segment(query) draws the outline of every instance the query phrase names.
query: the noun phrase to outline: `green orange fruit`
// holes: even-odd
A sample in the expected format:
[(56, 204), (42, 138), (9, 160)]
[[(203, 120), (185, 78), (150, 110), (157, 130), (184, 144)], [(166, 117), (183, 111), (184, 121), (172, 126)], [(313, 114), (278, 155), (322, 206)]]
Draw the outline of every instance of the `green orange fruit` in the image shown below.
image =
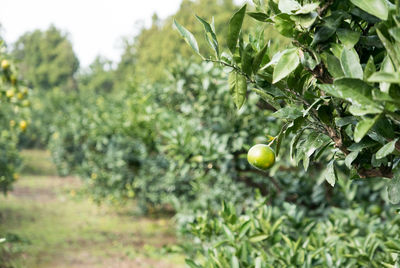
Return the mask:
[(262, 144), (257, 144), (250, 148), (248, 152), (247, 157), (248, 162), (253, 166), (258, 169), (262, 170), (266, 170), (270, 168), (274, 165), (275, 161), (275, 153), (268, 145)]

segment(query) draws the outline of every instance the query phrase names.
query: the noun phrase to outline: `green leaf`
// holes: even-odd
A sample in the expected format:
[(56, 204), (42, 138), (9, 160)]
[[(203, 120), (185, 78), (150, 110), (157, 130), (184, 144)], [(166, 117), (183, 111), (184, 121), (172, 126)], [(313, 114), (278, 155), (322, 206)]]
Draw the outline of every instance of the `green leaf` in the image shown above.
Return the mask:
[(246, 78), (242, 75), (234, 71), (229, 74), (228, 80), (230, 91), (233, 97), (235, 105), (236, 105), (237, 109), (240, 109), (244, 103), (245, 99), (246, 99), (247, 89), (247, 83)]
[(299, 10), (301, 7), (301, 6), (297, 1), (293, 0), (280, 0), (278, 4), (278, 9), (282, 11), (282, 13), (290, 14), (294, 14), (291, 12)]
[[(400, 73), (398, 72), (394, 73), (384, 72), (375, 72), (369, 77), (367, 81), (370, 82), (377, 82), (381, 83), (382, 82), (391, 83), (395, 83), (400, 84)], [(385, 92), (384, 90), (383, 92)]]
[(361, 80), (357, 79), (345, 78), (340, 79), (336, 79), (333, 85), (326, 84), (322, 85), (317, 85), (328, 94), (333, 96), (347, 101), (358, 107), (364, 107), (368, 113), (372, 114), (381, 113), (383, 109), (379, 104), (375, 102), (372, 98), (371, 92), (373, 88), (368, 84)]
[(247, 12), (247, 16), (248, 15), (253, 18), (257, 20), (263, 22), (267, 22), (265, 21), (269, 20), (269, 16), (267, 14), (260, 12)]
[(251, 76), (252, 72), (253, 54), (254, 51), (251, 45), (252, 44), (247, 44), (242, 54), (242, 71), (248, 75), (249, 76)]
[(292, 38), (293, 35), (295, 31), (295, 22), (290, 19), (290, 15), (284, 14), (283, 13), (273, 17), (273, 20), (275, 24), (275, 29), (281, 34), (286, 37)]
[(346, 48), (342, 50), (341, 57), (341, 65), (344, 73), (347, 77), (352, 78), (363, 79), (363, 71), (361, 66), (359, 57), (357, 53), (354, 49), (346, 49)]
[(325, 41), (329, 39), (335, 33), (336, 29), (336, 28), (326, 25), (328, 26), (323, 26), (319, 28), (316, 32), (314, 36), (314, 38), (311, 44), (311, 46), (315, 46), (317, 44)]
[(223, 223), (223, 227), (222, 225), (225, 234), (229, 240), (230, 239), (231, 241), (235, 241), (233, 240), (235, 239), (233, 234), (231, 230), (224, 224)]
[(399, 168), (394, 171), (394, 175), (392, 179), (388, 182), (387, 187), (387, 189), (389, 200), (391, 203), (396, 204), (400, 202), (400, 170)]
[(395, 146), (398, 139), (396, 139), (384, 145), (376, 154), (376, 159), (381, 159), (394, 152), (396, 148)]
[(231, 262), (231, 266), (229, 267), (236, 268), (240, 268), (240, 266), (238, 258), (234, 255), (232, 255)]
[(337, 179), (337, 176), (334, 165), (334, 160), (331, 160), (328, 164), (326, 169), (325, 174), (324, 176), (327, 182), (328, 182), (333, 188)]
[(282, 140), (285, 134), (284, 130), (285, 132), (287, 125), (287, 123), (280, 131), (276, 139), (275, 148), (275, 153), (276, 157), (279, 155), (281, 143), (282, 143)]
[(254, 58), (252, 65), (253, 72), (255, 75), (258, 71), (265, 55), (269, 47), (268, 43), (266, 43), (264, 47), (258, 52)]
[(294, 137), (292, 139), (290, 143), (290, 154), (291, 160), (293, 160), (295, 155), (295, 150), (294, 150), (298, 143), (305, 129), (301, 129), (303, 130), (298, 131)]
[(380, 115), (378, 115), (373, 118), (365, 118), (356, 125), (354, 132), (354, 141), (357, 143), (361, 141), (362, 139), (373, 126), (376, 122), (379, 119)]
[(345, 160), (345, 164), (350, 170), (352, 166), (352, 163), (357, 157), (359, 153), (359, 151), (356, 151), (352, 152), (346, 156)]
[(316, 69), (315, 68), (318, 64), (310, 53), (306, 51), (305, 50), (302, 54), (301, 52), (300, 60), (301, 64), (308, 69), (312, 70)]
[(241, 226), (239, 230), (238, 240), (239, 239), (240, 239), (244, 237), (250, 229), (251, 227), (251, 220), (247, 220), (249, 221), (244, 222)]
[(376, 72), (376, 69), (374, 61), (373, 56), (371, 55), (364, 69), (364, 80), (367, 80), (372, 74)]
[[(381, 65), (380, 72), (390, 73), (394, 73), (395, 71), (391, 58), (387, 55), (384, 59)], [(389, 91), (391, 84), (390, 85), (389, 81), (381, 81), (379, 87), (380, 85), (380, 90), (385, 93), (389, 93)]]
[(389, 28), (389, 32), (392, 37), (398, 42), (400, 42), (400, 27), (395, 27), (390, 29)]
[(358, 42), (360, 38), (361, 34), (361, 33), (350, 30), (349, 29), (339, 28), (336, 32), (339, 39), (344, 46), (348, 49), (352, 49)]
[(389, 11), (387, 3), (385, 0), (350, 0), (353, 4), (366, 12), (375, 16), (381, 19), (382, 20), (387, 20)]
[(253, 88), (252, 91), (256, 92), (263, 100), (272, 106), (277, 110), (281, 109), (281, 107), (279, 103), (275, 100), (273, 96), (262, 90), (255, 88)]
[(174, 19), (174, 23), (177, 29), (186, 42), (187, 42), (192, 49), (203, 58), (204, 57), (200, 54), (198, 45), (196, 40), (192, 33), (182, 26)]
[(262, 268), (262, 261), (263, 261), (261, 257), (257, 257), (255, 260), (255, 268)]
[(209, 23), (200, 17), (196, 15), (196, 18), (203, 24), (206, 36), (206, 38), (208, 42), (214, 51), (216, 55), (216, 56), (218, 59), (220, 54), (219, 51), (219, 46), (218, 42), (217, 37), (213, 29)]
[(348, 117), (339, 118), (335, 118), (335, 122), (336, 126), (341, 127), (351, 124), (357, 124), (357, 120), (356, 117), (352, 116), (346, 116)]
[(377, 33), (378, 36), (381, 41), (386, 49), (388, 54), (393, 62), (397, 70), (399, 70), (400, 68), (400, 61), (398, 57), (400, 55), (398, 55), (394, 46), (382, 33), (379, 29), (376, 29)]
[(253, 243), (256, 243), (264, 240), (268, 238), (269, 236), (270, 235), (262, 234), (257, 234), (259, 235), (254, 235), (249, 238), (249, 241)]
[(295, 14), (308, 14), (314, 11), (319, 7), (319, 3), (309, 3), (311, 4), (306, 4), (303, 6), (298, 10), (297, 10)]
[(322, 58), (324, 63), (327, 68), (329, 73), (335, 78), (341, 78), (345, 76), (340, 63), (339, 59), (333, 55), (329, 53), (325, 53)]
[(227, 44), (229, 49), (232, 53), (233, 54), (235, 53), (236, 47), (239, 37), (240, 30), (241, 30), (245, 14), (247, 5), (246, 4), (232, 16), (229, 22), (229, 26), (227, 40)]
[(273, 74), (273, 81), (272, 83), (274, 84), (278, 82), (282, 79), (286, 77), (296, 69), (300, 62), (298, 53), (298, 49), (295, 48), (286, 50), (280, 58), (276, 66), (275, 67)]
[(196, 264), (195, 262), (189, 259), (185, 259), (185, 263), (191, 268), (201, 268), (201, 266)]
[(287, 106), (283, 108), (274, 113), (273, 116), (283, 119), (289, 119), (293, 120), (303, 116), (303, 114), (300, 109), (294, 106)]
[(297, 24), (304, 28), (309, 28), (313, 25), (316, 20), (318, 16), (319, 15), (315, 12), (312, 12), (308, 14), (304, 14), (292, 15), (290, 16), (291, 20), (295, 21), (296, 23)]

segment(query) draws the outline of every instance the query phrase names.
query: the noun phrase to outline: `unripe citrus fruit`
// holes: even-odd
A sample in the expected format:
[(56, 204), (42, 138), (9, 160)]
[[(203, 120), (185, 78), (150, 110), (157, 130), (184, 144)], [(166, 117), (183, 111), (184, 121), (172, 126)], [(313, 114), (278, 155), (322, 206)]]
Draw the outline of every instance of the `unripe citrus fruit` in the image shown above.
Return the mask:
[(18, 100), (22, 100), (24, 97), (23, 93), (19, 92), (17, 94), (17, 98)]
[(249, 163), (256, 168), (263, 170), (266, 170), (273, 166), (275, 162), (275, 154), (273, 150), (268, 146), (264, 144), (257, 144), (250, 148), (248, 152), (247, 158)]
[(2, 69), (6, 70), (7, 69), (10, 67), (10, 62), (9, 64), (8, 60), (5, 60), (5, 59), (1, 61), (1, 65)]

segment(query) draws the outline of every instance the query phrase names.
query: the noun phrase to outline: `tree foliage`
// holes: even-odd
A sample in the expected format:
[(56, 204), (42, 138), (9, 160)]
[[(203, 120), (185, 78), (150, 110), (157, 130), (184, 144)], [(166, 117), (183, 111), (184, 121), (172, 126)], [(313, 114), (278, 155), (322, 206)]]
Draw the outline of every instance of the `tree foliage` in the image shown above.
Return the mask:
[(17, 40), (13, 47), (13, 57), (17, 60), (21, 75), (27, 82), (30, 87), (46, 90), (56, 87), (62, 87), (66, 89), (76, 89), (76, 82), (74, 76), (79, 66), (79, 62), (73, 50), (72, 45), (68, 38), (68, 35), (62, 32), (54, 26), (50, 26), (46, 31), (37, 30), (26, 33)]
[[(292, 46), (271, 55), (265, 47), (264, 37), (256, 38), (249, 37), (245, 42), (244, 34), (240, 34), (246, 8), (246, 4), (231, 17), (227, 34), (229, 52), (219, 59), (212, 56), (206, 59), (231, 67), (233, 75), (243, 77), (234, 81), (235, 88), (242, 90), (254, 90), (266, 99), (277, 110), (275, 116), (284, 120), (288, 123), (279, 139), (286, 137), (292, 139), (293, 158), (296, 163), (302, 162), (306, 171), (311, 161), (315, 161), (319, 156), (317, 149), (322, 148), (329, 153), (325, 161), (329, 162), (325, 172), (326, 180), (333, 186), (337, 178), (337, 165), (342, 169), (347, 165), (349, 176), (365, 178), (372, 177), (384, 177), (397, 179), (396, 170), (399, 160), (400, 144), (397, 137), (400, 129), (398, 97), (400, 90), (396, 76), (399, 67), (397, 30), (399, 26), (398, 21), (398, 10), (395, 5), (383, 0), (369, 1), (334, 1), (310, 2), (282, 1), (255, 1), (257, 12), (248, 13), (249, 17), (271, 25), (283, 35), (292, 40)], [(246, 95), (233, 90), (233, 98), (238, 108), (242, 107)], [(389, 183), (388, 187), (391, 200), (397, 200), (390, 189), (398, 184)], [(249, 86), (241, 86), (243, 78), (247, 80)], [(183, 35), (187, 42), (189, 35)]]

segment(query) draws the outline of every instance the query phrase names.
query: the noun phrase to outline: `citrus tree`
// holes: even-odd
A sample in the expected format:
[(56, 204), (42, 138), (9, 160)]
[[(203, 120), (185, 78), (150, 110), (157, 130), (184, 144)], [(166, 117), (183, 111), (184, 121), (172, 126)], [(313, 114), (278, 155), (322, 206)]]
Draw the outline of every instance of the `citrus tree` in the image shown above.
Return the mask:
[(27, 88), (20, 85), (14, 63), (6, 52), (4, 46), (0, 43), (0, 60), (1, 64), (0, 69), (0, 191), (5, 194), (10, 190), (13, 182), (19, 178), (18, 171), (20, 163), (17, 147), (19, 134), (27, 130), (28, 124), (27, 120), (28, 114), (27, 108), (30, 104), (28, 97), (29, 92)]
[[(175, 26), (190, 46), (206, 61), (211, 61), (230, 68), (229, 83), (234, 102), (239, 110), (243, 106), (249, 93), (253, 91), (259, 95), (277, 111), (273, 115), (285, 122), (279, 136), (275, 137), (276, 154), (279, 154), (280, 142), (286, 138), (290, 138), (290, 154), (284, 156), (292, 159), (294, 164), (302, 163), (305, 170), (323, 154), (326, 165), (324, 175), (328, 183), (334, 186), (337, 180), (337, 171), (344, 172), (351, 178), (370, 178), (374, 177), (387, 178), (387, 188), (389, 199), (394, 203), (400, 202), (400, 173), (398, 168), (400, 147), (399, 136), (400, 125), (399, 78), (400, 59), (399, 54), (400, 42), (399, 2), (380, 0), (319, 1), (273, 0), (266, 1), (254, 0), (255, 10), (246, 13), (246, 4), (231, 17), (226, 35), (227, 49), (220, 48), (213, 24), (208, 23), (205, 19), (198, 17), (205, 30), (206, 38), (216, 54), (211, 56), (203, 56), (199, 50), (195, 37), (175, 20)], [(264, 25), (271, 25), (284, 36), (291, 39), (291, 45), (277, 52), (272, 52), (263, 35), (245, 37), (240, 30), (246, 15)]]

